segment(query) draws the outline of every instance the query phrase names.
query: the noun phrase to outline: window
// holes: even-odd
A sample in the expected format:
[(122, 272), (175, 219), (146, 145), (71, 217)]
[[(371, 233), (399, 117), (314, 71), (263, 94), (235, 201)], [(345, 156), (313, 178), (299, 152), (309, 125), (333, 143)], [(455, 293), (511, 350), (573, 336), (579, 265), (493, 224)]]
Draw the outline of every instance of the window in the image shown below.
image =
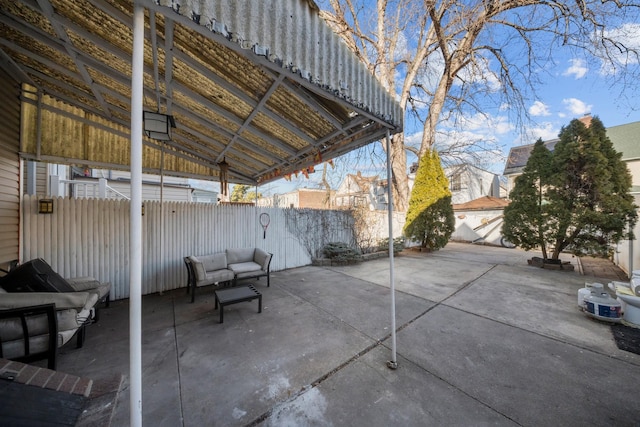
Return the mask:
[(462, 189), (461, 180), (461, 176), (460, 174), (456, 174), (451, 177), (451, 184), (450, 182), (451, 187), (451, 191), (459, 191)]

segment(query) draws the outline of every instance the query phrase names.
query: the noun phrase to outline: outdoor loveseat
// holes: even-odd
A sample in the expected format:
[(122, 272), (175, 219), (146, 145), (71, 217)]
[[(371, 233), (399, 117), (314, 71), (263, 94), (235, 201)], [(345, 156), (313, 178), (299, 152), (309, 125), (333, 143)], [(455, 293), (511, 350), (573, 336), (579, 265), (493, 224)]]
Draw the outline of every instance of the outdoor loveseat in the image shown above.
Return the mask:
[(271, 254), (259, 248), (236, 248), (209, 255), (191, 256), (185, 258), (189, 279), (188, 290), (191, 294), (191, 301), (195, 301), (195, 289), (198, 287), (216, 284), (231, 283), (236, 284), (240, 279), (267, 277), (267, 286), (270, 286), (270, 263), (272, 258)]
[(91, 277), (64, 279), (51, 270), (44, 260), (38, 259), (19, 266), (0, 278), (0, 357), (29, 363), (37, 360), (48, 359), (48, 369), (55, 369), (58, 348), (70, 341), (76, 335), (78, 348), (83, 345), (85, 325), (97, 320), (97, 306), (99, 302), (109, 303), (110, 284), (101, 282)]

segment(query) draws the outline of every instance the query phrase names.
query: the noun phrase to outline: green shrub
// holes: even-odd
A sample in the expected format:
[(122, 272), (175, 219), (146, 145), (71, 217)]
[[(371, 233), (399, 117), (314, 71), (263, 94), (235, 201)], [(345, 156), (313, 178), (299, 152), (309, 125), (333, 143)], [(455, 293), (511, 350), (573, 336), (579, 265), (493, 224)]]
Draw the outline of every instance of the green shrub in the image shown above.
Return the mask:
[(359, 250), (351, 247), (348, 244), (340, 242), (331, 242), (323, 247), (323, 253), (325, 257), (332, 260), (341, 261), (358, 261), (362, 259), (362, 256)]
[[(393, 247), (394, 253), (396, 253), (400, 252), (405, 249), (405, 238), (403, 237), (399, 237), (394, 239), (393, 243)], [(386, 238), (380, 241), (378, 248), (379, 251), (384, 251), (388, 250), (389, 246), (389, 240), (390, 239)]]

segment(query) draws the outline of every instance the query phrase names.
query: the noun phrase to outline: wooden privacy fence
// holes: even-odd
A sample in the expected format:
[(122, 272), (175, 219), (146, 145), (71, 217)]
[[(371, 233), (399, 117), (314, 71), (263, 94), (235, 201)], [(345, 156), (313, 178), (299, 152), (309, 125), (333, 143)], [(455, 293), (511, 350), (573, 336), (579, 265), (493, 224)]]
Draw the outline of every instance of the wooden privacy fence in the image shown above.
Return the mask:
[[(270, 208), (250, 206), (218, 206), (200, 203), (163, 202), (144, 202), (144, 215), (142, 223), (143, 248), (142, 293), (148, 294), (186, 286), (186, 271), (183, 261), (183, 256), (213, 253), (236, 247), (259, 247), (274, 254), (270, 270), (275, 271), (308, 265), (326, 243), (337, 241), (354, 244), (353, 217), (350, 211)], [(37, 196), (24, 196), (22, 212), (22, 262), (39, 257), (44, 259), (64, 277), (90, 276), (112, 283), (112, 298), (120, 299), (129, 297), (129, 200), (85, 199), (54, 198), (54, 212), (50, 214), (39, 214)], [(267, 213), (271, 219), (264, 239), (259, 219), (260, 213)], [(381, 238), (388, 237), (388, 226), (376, 227)], [(394, 235), (398, 236), (401, 231), (399, 226), (394, 226)], [(385, 218), (386, 213), (380, 212), (376, 215)], [(384, 219), (378, 219), (376, 223), (384, 224)]]

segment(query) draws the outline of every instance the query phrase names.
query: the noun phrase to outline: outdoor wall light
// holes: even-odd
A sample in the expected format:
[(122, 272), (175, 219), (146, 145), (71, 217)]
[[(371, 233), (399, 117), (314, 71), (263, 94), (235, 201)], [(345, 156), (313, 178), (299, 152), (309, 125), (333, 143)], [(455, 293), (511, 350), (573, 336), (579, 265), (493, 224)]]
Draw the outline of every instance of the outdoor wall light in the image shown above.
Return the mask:
[(53, 199), (40, 199), (38, 202), (38, 212), (42, 214), (52, 214), (53, 212)]
[(144, 131), (147, 136), (152, 139), (166, 141), (171, 140), (170, 128), (176, 128), (173, 116), (147, 111), (143, 111)]

